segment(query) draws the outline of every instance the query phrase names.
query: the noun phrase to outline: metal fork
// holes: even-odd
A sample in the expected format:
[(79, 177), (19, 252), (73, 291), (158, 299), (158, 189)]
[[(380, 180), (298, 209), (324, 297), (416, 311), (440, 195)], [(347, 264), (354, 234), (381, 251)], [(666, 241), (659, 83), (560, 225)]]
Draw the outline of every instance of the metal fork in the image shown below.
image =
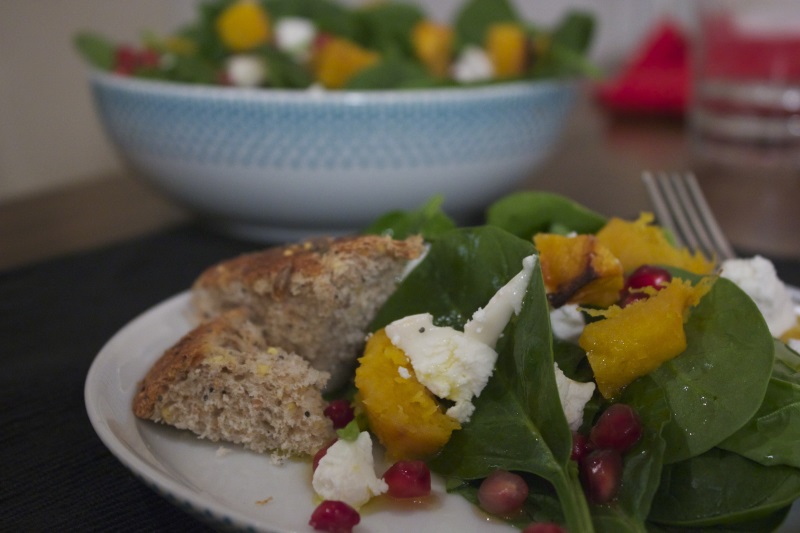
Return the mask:
[(646, 171), (641, 175), (652, 203), (659, 224), (671, 231), (682, 246), (701, 251), (707, 256), (720, 261), (732, 258), (736, 255), (715, 218), (693, 173), (668, 173), (664, 172), (654, 173)]

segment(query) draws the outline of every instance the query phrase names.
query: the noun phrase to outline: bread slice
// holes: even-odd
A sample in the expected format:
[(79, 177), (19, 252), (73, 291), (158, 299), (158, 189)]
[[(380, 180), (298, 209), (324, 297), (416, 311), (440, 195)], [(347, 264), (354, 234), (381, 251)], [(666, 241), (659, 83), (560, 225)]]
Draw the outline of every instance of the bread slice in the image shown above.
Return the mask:
[(200, 325), (185, 335), (156, 362), (142, 381), (132, 403), (135, 416), (190, 430), (203, 438), (240, 444), (258, 453), (271, 452), (275, 459), (295, 455), (312, 455), (335, 436), (330, 420), (322, 413), (326, 405), (321, 393), (329, 376), (324, 372), (313, 369), (303, 357), (269, 345), (260, 329), (247, 319), (247, 313), (242, 310), (232, 310)]
[(356, 359), (363, 349), (367, 327), (379, 309), (394, 290), (409, 261), (421, 257), (425, 248), (420, 236), (399, 241), (385, 236), (365, 235), (347, 237), (318, 239), (247, 254), (215, 265), (201, 274), (193, 285), (193, 304), (203, 318), (214, 316), (230, 308), (245, 307), (250, 311), (252, 321), (262, 327), (266, 342), (298, 354), (307, 359), (314, 368), (331, 373), (329, 391), (338, 387), (351, 375)]

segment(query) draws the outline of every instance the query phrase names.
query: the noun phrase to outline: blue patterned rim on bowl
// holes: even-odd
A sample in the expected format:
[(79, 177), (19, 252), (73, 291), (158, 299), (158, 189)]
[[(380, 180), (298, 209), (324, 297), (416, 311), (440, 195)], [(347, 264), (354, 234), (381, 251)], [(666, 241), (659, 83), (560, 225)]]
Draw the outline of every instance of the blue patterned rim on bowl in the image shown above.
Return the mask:
[(530, 175), (557, 140), (575, 97), (577, 82), (561, 81), (519, 82), (481, 87), (420, 90), (355, 92), (293, 91), (200, 86), (126, 78), (94, 71), (90, 79), (97, 108), (107, 133), (123, 157), (139, 173), (171, 197), (214, 220), (231, 232), (252, 236), (282, 237), (317, 231), (348, 231), (361, 227), (388, 210), (416, 208), (434, 194), (444, 194), (446, 209), (457, 218), (475, 213)]

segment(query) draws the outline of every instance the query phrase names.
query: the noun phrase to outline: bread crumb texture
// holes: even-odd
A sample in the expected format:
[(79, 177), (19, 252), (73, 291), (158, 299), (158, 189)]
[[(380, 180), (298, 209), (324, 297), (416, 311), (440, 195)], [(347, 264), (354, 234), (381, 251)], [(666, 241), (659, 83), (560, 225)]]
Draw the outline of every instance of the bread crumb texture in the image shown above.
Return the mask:
[(330, 390), (340, 386), (352, 373), (356, 359), (363, 351), (366, 329), (378, 310), (394, 290), (408, 262), (423, 254), (424, 245), (420, 236), (398, 241), (386, 236), (365, 235), (361, 236), (317, 239), (243, 255), (220, 263), (204, 271), (193, 285), (193, 304), (203, 320), (232, 308), (245, 307), (253, 321), (261, 326), (267, 342), (303, 356), (317, 369), (331, 373)]
[(312, 455), (334, 436), (331, 422), (322, 414), (325, 404), (321, 393), (329, 374), (314, 369), (300, 356), (269, 345), (257, 327), (247, 319), (247, 313), (241, 310), (233, 310), (204, 323), (188, 333), (159, 359), (144, 378), (134, 399), (133, 408), (136, 416), (190, 430), (206, 440), (236, 443), (259, 453), (270, 452), (278, 456)]

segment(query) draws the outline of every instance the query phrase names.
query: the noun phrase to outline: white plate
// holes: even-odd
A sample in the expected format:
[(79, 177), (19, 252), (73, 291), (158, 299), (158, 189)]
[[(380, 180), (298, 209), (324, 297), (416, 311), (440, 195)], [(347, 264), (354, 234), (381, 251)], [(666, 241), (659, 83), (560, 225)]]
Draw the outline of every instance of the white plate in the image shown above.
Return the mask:
[[(85, 400), (89, 418), (100, 439), (122, 463), (154, 490), (179, 507), (208, 521), (234, 528), (268, 532), (313, 531), (307, 524), (316, 503), (310, 484), (311, 462), (291, 461), (279, 466), (272, 464), (267, 456), (256, 454), (232, 445), (221, 445), (198, 439), (188, 432), (136, 419), (132, 413), (131, 404), (137, 384), (157, 358), (193, 325), (189, 317), (189, 294), (184, 292), (158, 305), (135, 319), (116, 334), (102, 349), (91, 366), (85, 385)], [(461, 497), (447, 495), (440, 480), (434, 479), (431, 503), (411, 509), (407, 506), (371, 505), (362, 510), (361, 525), (356, 529), (367, 532), (462, 531), (515, 531), (509, 525), (488, 518)], [(800, 531), (800, 504), (796, 503), (781, 532)], [(800, 304), (800, 291), (792, 289), (794, 300)]]

